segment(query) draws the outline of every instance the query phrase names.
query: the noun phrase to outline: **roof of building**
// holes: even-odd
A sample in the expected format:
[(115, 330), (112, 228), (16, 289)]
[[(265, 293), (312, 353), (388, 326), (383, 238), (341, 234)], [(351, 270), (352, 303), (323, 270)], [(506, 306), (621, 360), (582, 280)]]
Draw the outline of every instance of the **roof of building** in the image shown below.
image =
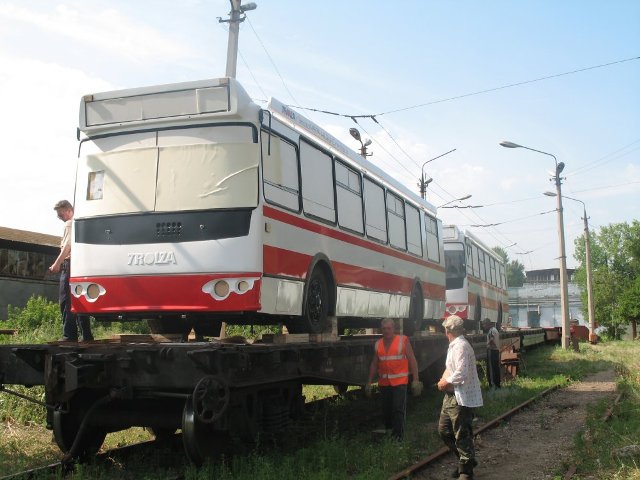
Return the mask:
[(0, 227), (0, 240), (4, 240), (29, 244), (57, 247), (60, 246), (61, 237), (58, 236), (28, 231), (15, 229), (4, 227)]

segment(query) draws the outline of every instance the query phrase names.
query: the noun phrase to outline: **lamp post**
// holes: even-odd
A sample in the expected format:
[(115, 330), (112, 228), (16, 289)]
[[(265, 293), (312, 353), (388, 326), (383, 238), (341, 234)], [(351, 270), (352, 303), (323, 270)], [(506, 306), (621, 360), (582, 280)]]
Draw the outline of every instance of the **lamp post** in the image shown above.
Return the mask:
[(370, 156), (373, 154), (367, 153), (367, 149), (366, 147), (370, 145), (372, 143), (371, 139), (367, 139), (363, 142), (359, 131), (355, 128), (351, 128), (350, 127), (349, 132), (353, 138), (360, 142), (361, 146), (360, 150), (360, 154), (364, 157)]
[(556, 157), (552, 154), (517, 144), (508, 141), (504, 141), (499, 144), (507, 148), (522, 148), (553, 157), (555, 164), (555, 170), (554, 179), (556, 187), (558, 219), (558, 229), (560, 257), (560, 274), (562, 325), (562, 348), (568, 350), (570, 343), (570, 335), (568, 293), (564, 231), (561, 185), (561, 179), (560, 174), (565, 166), (563, 162), (558, 162)]
[[(583, 206), (584, 234), (585, 240), (585, 250), (586, 266), (587, 286), (588, 314), (590, 329), (589, 338), (589, 342), (593, 344), (597, 343), (597, 336), (595, 333), (595, 317), (593, 297), (592, 269), (591, 264), (590, 241), (588, 219), (586, 209), (586, 204), (581, 200), (571, 197), (565, 195), (564, 198), (572, 200), (581, 203)], [(544, 195), (549, 196), (556, 196), (555, 192), (544, 192)]]
[(455, 151), (455, 148), (438, 156), (430, 159), (423, 163), (421, 171), (421, 176), (418, 185), (420, 194), (422, 199), (426, 199), (426, 191), (428, 184), (434, 179), (430, 178), (425, 180), (424, 168), (426, 164), (431, 162), (446, 155)]
[(465, 196), (451, 200), (437, 207), (437, 208), (441, 208), (445, 207), (445, 206), (457, 201), (461, 201), (466, 200), (472, 197), (472, 195), (470, 194), (465, 195)]

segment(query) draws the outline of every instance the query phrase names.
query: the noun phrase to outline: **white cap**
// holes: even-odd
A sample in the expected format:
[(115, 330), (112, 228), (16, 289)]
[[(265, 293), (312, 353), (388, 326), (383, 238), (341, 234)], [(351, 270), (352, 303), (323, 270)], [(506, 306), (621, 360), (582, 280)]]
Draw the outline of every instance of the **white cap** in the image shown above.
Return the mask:
[(445, 319), (443, 323), (443, 327), (447, 330), (453, 332), (464, 332), (464, 323), (463, 319), (456, 315), (451, 315)]

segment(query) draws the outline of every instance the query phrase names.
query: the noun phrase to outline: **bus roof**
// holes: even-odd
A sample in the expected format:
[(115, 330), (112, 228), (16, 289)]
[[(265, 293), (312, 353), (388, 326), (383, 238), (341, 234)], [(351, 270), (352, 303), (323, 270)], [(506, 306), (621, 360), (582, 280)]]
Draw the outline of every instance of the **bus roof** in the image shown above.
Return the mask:
[(479, 246), (491, 256), (503, 263), (504, 261), (501, 256), (496, 253), (492, 248), (487, 245), (469, 230), (464, 230), (454, 225), (443, 225), (443, 239), (446, 248), (446, 243), (461, 242), (466, 242), (466, 238)]

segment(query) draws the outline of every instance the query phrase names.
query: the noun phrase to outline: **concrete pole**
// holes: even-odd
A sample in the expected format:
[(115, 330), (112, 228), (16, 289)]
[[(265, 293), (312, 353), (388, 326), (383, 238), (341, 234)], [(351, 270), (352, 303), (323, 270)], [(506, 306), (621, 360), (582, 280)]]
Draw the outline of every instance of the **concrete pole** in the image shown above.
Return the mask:
[(568, 302), (568, 284), (566, 264), (566, 254), (564, 232), (563, 212), (560, 173), (556, 164), (556, 172), (555, 179), (557, 195), (558, 225), (558, 229), (560, 248), (560, 273), (561, 301), (562, 323), (562, 339), (561, 343), (563, 349), (568, 350), (570, 343), (569, 307)]
[(241, 0), (230, 0), (232, 9), (230, 14), (227, 58), (226, 71), (226, 76), (232, 78), (236, 78), (236, 72), (238, 48), (239, 24), (241, 21), (241, 9), (240, 11)]
[(590, 328), (589, 341), (593, 344), (597, 343), (597, 336), (595, 333), (595, 318), (593, 298), (592, 269), (591, 264), (590, 241), (587, 212), (586, 211), (586, 206), (584, 206), (584, 223), (585, 245), (586, 264), (587, 286), (588, 308), (588, 313)]

